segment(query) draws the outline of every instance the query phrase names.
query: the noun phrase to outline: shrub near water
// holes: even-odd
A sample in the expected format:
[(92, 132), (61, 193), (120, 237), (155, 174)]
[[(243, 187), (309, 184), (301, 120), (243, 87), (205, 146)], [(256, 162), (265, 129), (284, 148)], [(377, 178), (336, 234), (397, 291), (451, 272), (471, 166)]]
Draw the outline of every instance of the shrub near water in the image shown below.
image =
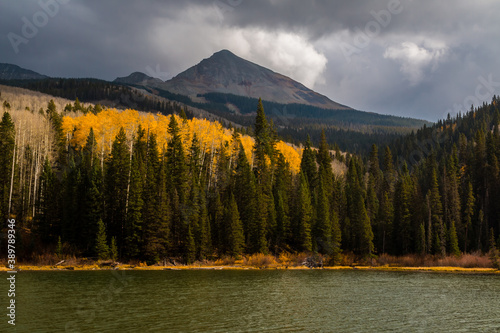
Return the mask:
[(380, 255), (376, 263), (377, 265), (384, 266), (384, 265), (400, 267), (452, 267), (475, 268), (491, 268), (492, 266), (491, 262), (487, 256), (483, 255), (479, 252), (475, 252), (470, 254), (464, 254), (458, 257), (453, 255), (442, 258), (435, 256), (422, 256), (416, 255), (394, 256), (386, 254)]
[(258, 268), (262, 268), (277, 267), (278, 265), (274, 256), (260, 253), (243, 258), (243, 265), (248, 266), (256, 267)]

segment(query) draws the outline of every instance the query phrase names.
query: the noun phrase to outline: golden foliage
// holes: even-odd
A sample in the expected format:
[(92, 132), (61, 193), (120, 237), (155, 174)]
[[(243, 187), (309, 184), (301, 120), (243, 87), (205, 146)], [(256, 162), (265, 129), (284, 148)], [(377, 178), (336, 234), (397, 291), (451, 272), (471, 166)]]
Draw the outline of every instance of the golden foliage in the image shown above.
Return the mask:
[(256, 267), (258, 268), (262, 268), (277, 267), (278, 265), (274, 256), (260, 253), (257, 253), (244, 258), (243, 261), (243, 265), (248, 266)]
[(279, 141), (276, 145), (276, 149), (280, 151), (283, 155), (290, 165), (292, 172), (297, 173), (300, 171), (300, 166), (302, 149), (296, 148), (282, 141)]
[[(106, 109), (96, 115), (89, 113), (85, 115), (63, 117), (63, 130), (73, 145), (82, 147), (85, 143), (91, 127), (93, 129), (99, 149), (105, 154), (109, 153), (114, 139), (121, 127), (125, 128), (129, 141), (134, 137), (140, 124), (148, 132), (156, 135), (159, 149), (164, 152), (170, 137), (168, 132), (169, 116), (158, 114), (144, 113), (128, 109), (124, 111), (119, 111), (115, 109)], [(233, 146), (232, 137), (232, 131), (223, 127), (219, 122), (195, 118), (183, 121), (180, 117), (175, 116), (180, 128), (183, 144), (186, 151), (190, 148), (195, 132), (203, 155), (213, 153), (223, 145)], [(295, 173), (299, 172), (301, 151), (279, 140), (276, 147), (290, 164), (291, 169)], [(239, 138), (250, 162), (252, 161), (254, 141), (252, 137), (244, 135)]]

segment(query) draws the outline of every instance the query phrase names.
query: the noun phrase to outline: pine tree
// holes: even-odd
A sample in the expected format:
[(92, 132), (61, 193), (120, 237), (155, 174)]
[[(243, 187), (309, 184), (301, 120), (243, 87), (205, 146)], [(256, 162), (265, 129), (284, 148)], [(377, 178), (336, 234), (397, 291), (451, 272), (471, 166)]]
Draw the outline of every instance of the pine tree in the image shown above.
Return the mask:
[(369, 217), (365, 209), (363, 202), (360, 200), (357, 201), (359, 210), (360, 223), (359, 227), (361, 227), (361, 241), (360, 248), (361, 254), (369, 258), (372, 258), (374, 252), (373, 237), (374, 237)]
[[(187, 215), (187, 219), (189, 224), (188, 228), (192, 235), (192, 239), (191, 241), (189, 234), (186, 238), (186, 245), (187, 249), (186, 251), (190, 253), (193, 252), (192, 258), (188, 258), (193, 262), (195, 258), (199, 258), (201, 253), (202, 233), (200, 222), (202, 212), (200, 192), (200, 185), (195, 174), (192, 175), (191, 187), (188, 202), (190, 203), (186, 209)], [(206, 249), (202, 250), (206, 252)]]
[(373, 233), (370, 219), (367, 213), (365, 205), (365, 195), (360, 176), (359, 176), (362, 172), (360, 162), (358, 162), (356, 158), (352, 158), (350, 162), (347, 176), (348, 206), (348, 216), (350, 225), (346, 227), (352, 229), (347, 231), (346, 235), (350, 238), (352, 248), (359, 254), (366, 257), (371, 257), (374, 251), (373, 238)]
[(494, 229), (492, 228), (491, 227), (490, 232), (489, 257), (492, 264), (493, 268), (498, 269), (496, 270), (500, 269), (500, 256), (499, 251), (496, 245), (495, 240), (494, 233)]
[(228, 248), (229, 254), (233, 256), (238, 257), (243, 253), (244, 245), (244, 238), (243, 229), (240, 218), (236, 201), (232, 192), (230, 196), (229, 203), (225, 209), (225, 219), (226, 231), (228, 238)]
[(100, 216), (94, 221), (92, 212), (86, 210), (89, 204), (88, 200), (91, 199), (91, 184), (89, 183), (90, 177), (87, 177), (87, 172), (82, 178), (81, 170), (75, 163), (73, 154), (70, 153), (68, 164), (64, 174), (63, 172), (62, 187), (64, 193), (61, 200), (62, 207), (62, 223), (61, 234), (64, 239), (70, 243), (74, 244), (84, 252), (93, 254), (95, 238), (97, 225)]
[(300, 169), (303, 172), (307, 182), (309, 185), (309, 189), (312, 195), (316, 187), (318, 174), (316, 163), (315, 152), (311, 149), (312, 144), (309, 135), (307, 138), (302, 154)]
[(4, 112), (0, 126), (0, 215), (4, 220), (9, 217), (9, 207), (10, 191), (12, 179), (12, 171), (15, 143), (15, 128), (13, 120), (8, 112)]
[(431, 213), (432, 225), (434, 238), (433, 243), (432, 249), (435, 254), (440, 254), (445, 257), (446, 253), (446, 237), (445, 227), (443, 221), (443, 212), (441, 200), (441, 196), (439, 190), (436, 169), (433, 167), (431, 171), (431, 186), (430, 191)]
[(224, 207), (221, 201), (220, 193), (216, 191), (213, 195), (213, 200), (211, 210), (211, 226), (210, 228), (212, 232), (212, 243), (216, 250), (217, 249), (219, 255), (222, 255), (224, 244), (225, 246), (223, 237), (225, 236), (223, 232), (224, 230)]
[[(370, 178), (369, 187), (372, 187), (377, 197), (381, 189), (382, 173), (380, 169), (378, 154), (378, 147), (373, 143), (369, 158), (368, 167), (368, 171)], [(390, 154), (390, 149), (388, 153)]]
[(254, 147), (254, 170), (256, 177), (257, 206), (256, 207), (256, 225), (254, 237), (256, 242), (255, 248), (258, 252), (267, 253), (268, 247), (268, 238), (271, 242), (270, 246), (274, 245), (276, 237), (276, 214), (272, 189), (272, 185), (275, 162), (275, 137), (272, 126), (268, 124), (260, 98), (259, 100), (254, 129), (255, 144)]
[(210, 224), (209, 219), (207, 205), (206, 197), (204, 189), (204, 185), (203, 182), (200, 186), (200, 200), (199, 204), (200, 206), (199, 221), (198, 223), (199, 229), (197, 233), (198, 241), (198, 253), (197, 255), (200, 260), (204, 259), (210, 254), (212, 246), (210, 234), (211, 234)]
[(118, 249), (116, 243), (116, 238), (114, 237), (112, 237), (111, 241), (111, 245), (109, 251), (110, 258), (114, 261), (116, 261), (118, 257)]
[(305, 175), (301, 171), (300, 176), (299, 192), (298, 215), (298, 237), (297, 242), (299, 247), (301, 251), (312, 252), (311, 224), (313, 219), (313, 210), (309, 188)]
[(375, 240), (377, 241), (376, 246), (378, 250), (383, 253), (391, 249), (392, 229), (394, 217), (394, 206), (391, 197), (390, 193), (384, 190), (382, 194), (381, 201), (379, 207), (378, 222), (375, 226), (376, 234)]
[(282, 249), (286, 246), (287, 242), (289, 239), (290, 224), (288, 212), (288, 206), (283, 198), (282, 192), (278, 192), (277, 194), (273, 196), (275, 198), (276, 216), (277, 225), (276, 232), (276, 247)]
[(184, 255), (184, 259), (187, 264), (190, 264), (194, 262), (196, 254), (196, 247), (195, 240), (193, 235), (192, 228), (191, 224), (187, 224), (187, 231), (185, 234), (183, 242), (184, 243), (184, 247), (183, 251)]
[(171, 230), (170, 228), (173, 250), (181, 255), (183, 249), (189, 240), (186, 239), (188, 230), (189, 223), (185, 209), (187, 207), (186, 203), (189, 185), (187, 180), (188, 172), (179, 126), (174, 115), (171, 115), (168, 128), (171, 138), (167, 145), (166, 159), (167, 185), (170, 189), (170, 196), (172, 216)]
[(390, 194), (393, 193), (394, 189), (395, 180), (396, 178), (394, 169), (393, 164), (393, 160), (392, 153), (389, 147), (387, 145), (384, 152), (383, 174), (384, 174), (383, 190)]
[(56, 249), (56, 254), (58, 258), (61, 258), (62, 257), (63, 249), (62, 240), (61, 242), (61, 238), (59, 235)]
[(184, 121), (188, 120), (187, 119), (187, 116), (185, 111), (183, 110), (185, 109), (181, 109), (179, 113), (179, 117)]
[(452, 220), (451, 223), (449, 230), (449, 253), (456, 256), (460, 256), (460, 252), (458, 244), (457, 234), (455, 226), (455, 221)]
[(59, 208), (59, 183), (57, 178), (53, 171), (49, 161), (46, 158), (39, 181), (40, 183), (37, 199), (37, 208), (36, 212), (37, 228), (38, 234), (43, 242), (48, 243), (54, 243), (56, 235), (60, 235), (59, 223), (60, 219)]
[(149, 263), (153, 263), (157, 262), (166, 255), (169, 246), (171, 213), (169, 196), (166, 187), (166, 180), (165, 163), (160, 161), (156, 138), (155, 134), (150, 134), (147, 146), (147, 156), (145, 170), (145, 180), (143, 192), (142, 221), (143, 219), (142, 239), (141, 243), (142, 247), (141, 251), (143, 256)]
[(417, 249), (416, 247), (417, 253), (419, 253), (420, 255), (424, 255), (426, 251), (426, 239), (425, 228), (424, 223), (421, 223), (419, 226), (417, 237)]
[[(67, 188), (71, 194), (67, 195), (72, 202), (70, 204), (79, 206), (79, 212), (71, 212), (66, 218), (65, 224), (70, 225), (75, 223), (75, 214), (81, 217), (82, 228), (73, 235), (71, 239), (76, 238), (81, 240), (81, 245), (85, 252), (91, 252), (94, 247), (95, 236), (99, 219), (103, 219), (103, 175), (101, 165), (99, 162), (96, 139), (92, 128), (91, 128), (85, 145), (82, 151), (82, 163), (78, 172), (69, 179), (67, 179)], [(74, 185), (77, 186), (76, 194), (71, 187)], [(71, 170), (73, 163), (69, 163)], [(77, 196), (71, 199), (72, 194)]]
[(289, 201), (289, 193), (292, 187), (291, 180), (291, 175), (289, 163), (284, 158), (283, 154), (278, 153), (277, 164), (275, 174), (275, 179), (273, 187), (273, 197), (275, 201), (276, 217), (276, 244), (277, 248), (283, 249), (287, 243), (291, 240), (290, 220)]
[(323, 128), (321, 134), (320, 143), (318, 149), (317, 157), (317, 161), (319, 166), (318, 177), (323, 178), (321, 179), (322, 185), (326, 191), (329, 204), (333, 206), (333, 174), (331, 162), (332, 162), (327, 142), (325, 133)]
[(377, 195), (376, 185), (376, 181), (374, 177), (370, 173), (367, 190), (366, 206), (368, 215), (375, 226), (377, 226), (379, 222), (379, 215), (378, 217), (380, 207), (379, 206), (379, 201)]
[(257, 230), (256, 222), (257, 210), (257, 196), (255, 178), (242, 145), (240, 143), (240, 147), (237, 159), (234, 178), (234, 192), (235, 198), (239, 211), (245, 237), (246, 249), (253, 252), (258, 247), (256, 238)]
[(105, 260), (109, 258), (109, 248), (107, 244), (106, 228), (102, 220), (98, 220), (98, 228), (96, 236), (95, 247), (95, 253), (98, 259), (101, 260)]
[[(81, 221), (83, 225), (83, 229), (81, 233), (73, 235), (78, 238), (82, 238), (83, 247), (86, 252), (91, 251), (94, 247), (95, 235), (97, 231), (97, 222), (103, 218), (103, 189), (102, 170), (98, 155), (97, 147), (97, 143), (95, 138), (93, 129), (91, 128), (85, 145), (83, 148), (82, 164), (80, 169), (81, 181), (78, 181), (79, 177), (77, 174), (75, 179), (67, 179), (67, 185), (70, 190), (73, 182), (80, 185), (78, 192), (78, 197), (73, 200), (80, 204), (81, 209), (78, 215), (82, 216)], [(74, 224), (75, 216), (71, 215), (67, 217), (66, 224)]]
[[(460, 199), (457, 170), (458, 166), (458, 154), (456, 146), (454, 144), (452, 152), (447, 161), (447, 174), (444, 175), (446, 187), (446, 199), (447, 197), (445, 208), (446, 225), (449, 231), (450, 237), (452, 237), (451, 226), (452, 222), (454, 223), (455, 231), (455, 237), (457, 237), (457, 227), (460, 231), (462, 229), (461, 216), (461, 210)], [(451, 243), (451, 239), (449, 237), (448, 248), (448, 252), (455, 254), (456, 252)]]
[(410, 252), (411, 248), (411, 208), (412, 204), (411, 197), (411, 179), (406, 168), (403, 168), (401, 178), (396, 186), (394, 197), (394, 232), (393, 236), (395, 237), (394, 242), (398, 254), (406, 254)]
[(340, 264), (341, 260), (341, 251), (342, 253), (341, 246), (341, 231), (340, 226), (339, 219), (336, 212), (334, 211), (333, 210), (332, 217), (332, 237), (330, 257), (330, 264), (335, 265), (336, 265)]
[(261, 99), (259, 98), (257, 109), (257, 113), (254, 127), (255, 145), (254, 149), (255, 151), (255, 158), (257, 162), (257, 168), (263, 171), (266, 163), (265, 158), (266, 154), (271, 160), (273, 157), (273, 145), (274, 145), (272, 133), (271, 134), (272, 129), (269, 125), (265, 114)]
[(193, 137), (189, 154), (190, 158), (189, 168), (191, 171), (192, 175), (196, 176), (197, 179), (200, 179), (203, 165), (202, 166), (201, 155), (200, 143), (199, 141), (196, 132), (193, 135)]
[(218, 190), (223, 197), (230, 184), (230, 158), (227, 151), (228, 149), (227, 145), (221, 145), (220, 149), (219, 149), (217, 158), (216, 179), (216, 186)]
[(323, 177), (320, 177), (318, 189), (316, 212), (316, 222), (314, 226), (314, 241), (317, 251), (321, 253), (328, 254), (332, 251), (332, 239), (331, 234), (332, 230), (332, 226), (330, 214), (330, 208), (326, 190), (325, 187)]
[(171, 115), (168, 128), (168, 132), (171, 136), (170, 142), (168, 142), (166, 155), (167, 161), (167, 172), (169, 176), (169, 179), (179, 195), (179, 201), (184, 202), (187, 192), (188, 185), (187, 178), (187, 169), (185, 155), (179, 126), (174, 115)]
[(129, 179), (130, 161), (130, 152), (128, 147), (126, 134), (124, 128), (122, 127), (116, 137), (112, 145), (111, 156), (107, 166), (106, 185), (106, 206), (108, 233), (112, 236), (117, 237), (117, 243), (121, 245), (123, 238), (124, 223), (127, 219), (126, 215), (127, 195), (127, 191)]
[(472, 183), (469, 181), (467, 184), (466, 192), (466, 196), (464, 208), (464, 219), (463, 217), (465, 228), (465, 235), (464, 240), (465, 238), (464, 247), (464, 253), (467, 253), (468, 237), (468, 231), (472, 224), (472, 217), (474, 214), (474, 209), (475, 199), (473, 191)]
[(269, 199), (262, 190), (262, 186), (258, 186), (256, 193), (256, 199), (255, 222), (251, 224), (250, 234), (251, 242), (253, 246), (253, 253), (262, 253), (266, 254), (268, 252), (267, 233), (268, 220), (269, 208)]
[(142, 230), (143, 226), (142, 211), (144, 203), (143, 198), (143, 182), (140, 165), (137, 155), (134, 155), (132, 159), (131, 169), (129, 201), (128, 201), (126, 222), (124, 226), (124, 240), (125, 256), (132, 258), (137, 258), (140, 252), (141, 248)]
[[(319, 184), (318, 188), (317, 205), (317, 229), (318, 234), (316, 239), (323, 246), (318, 246), (318, 251), (323, 247), (322, 252), (330, 255), (330, 264), (334, 265), (340, 263), (341, 257), (341, 232), (337, 210), (339, 209), (339, 200), (331, 164), (332, 161), (324, 130), (322, 130), (317, 155), (317, 161), (319, 166), (318, 175)], [(314, 170), (312, 161), (304, 161), (304, 165), (309, 165), (312, 175)]]

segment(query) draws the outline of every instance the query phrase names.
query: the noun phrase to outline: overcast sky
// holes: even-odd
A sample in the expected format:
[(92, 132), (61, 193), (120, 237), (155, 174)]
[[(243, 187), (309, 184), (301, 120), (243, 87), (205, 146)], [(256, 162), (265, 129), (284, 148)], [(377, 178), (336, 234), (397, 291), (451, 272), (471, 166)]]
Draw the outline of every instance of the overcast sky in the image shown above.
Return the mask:
[(93, 77), (110, 80), (138, 71), (166, 80), (222, 49), (227, 49), (244, 58), (286, 75), (327, 96), (335, 101), (361, 110), (420, 118), (434, 121), (484, 101), (490, 101), (493, 94), (500, 94), (500, 2), (489, 0), (457, 0), (443, 1), (421, 0), (312, 1), (296, 0), (206, 0), (202, 1), (62, 0), (19, 1), (0, 0), (0, 62), (12, 63), (50, 76), (63, 77)]

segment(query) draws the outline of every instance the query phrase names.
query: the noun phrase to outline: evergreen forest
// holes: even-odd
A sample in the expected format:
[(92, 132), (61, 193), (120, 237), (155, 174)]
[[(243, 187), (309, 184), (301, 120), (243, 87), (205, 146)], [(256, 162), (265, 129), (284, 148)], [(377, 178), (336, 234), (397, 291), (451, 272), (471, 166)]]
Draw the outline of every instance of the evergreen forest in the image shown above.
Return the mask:
[(299, 147), (281, 141), (260, 100), (255, 105), (255, 118), (251, 129), (224, 128), (220, 123), (187, 117), (183, 109), (170, 110), (170, 115), (141, 115), (132, 109), (120, 112), (95, 106), (84, 107), (78, 103), (59, 110), (52, 100), (44, 110), (12, 111), (8, 100), (3, 101), (3, 114), (0, 125), (0, 214), (3, 220), (15, 218), (18, 230), (17, 253), (22, 260), (30, 260), (41, 253), (58, 251), (81, 257), (122, 260), (140, 260), (152, 264), (172, 258), (186, 263), (229, 256), (237, 258), (247, 254), (305, 253), (323, 255), (331, 265), (340, 265), (343, 255), (350, 254), (363, 259), (369, 259), (385, 253), (397, 256), (408, 254), (444, 256), (475, 252), (485, 253), (500, 245), (500, 105), (496, 95), (492, 101), (407, 135), (395, 137), (383, 147), (372, 144), (368, 154), (351, 154), (328, 142), (324, 130), (314, 143), (308, 136)]

